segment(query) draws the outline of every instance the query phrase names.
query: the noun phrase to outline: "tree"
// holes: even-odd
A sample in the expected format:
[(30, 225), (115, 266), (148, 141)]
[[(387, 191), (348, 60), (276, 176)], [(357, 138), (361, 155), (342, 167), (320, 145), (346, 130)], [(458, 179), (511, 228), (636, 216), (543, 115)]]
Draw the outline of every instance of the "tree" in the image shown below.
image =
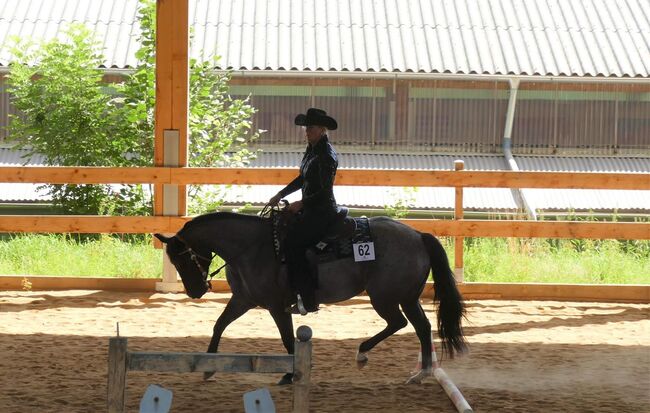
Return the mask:
[[(141, 47), (136, 53), (138, 64), (121, 84), (103, 84), (100, 67), (105, 60), (89, 29), (79, 24), (70, 25), (63, 39), (55, 39), (37, 48), (34, 44), (18, 40), (11, 49), (13, 56), (8, 83), (13, 102), (21, 115), (12, 117), (9, 140), (19, 147), (28, 148), (30, 154), (44, 154), (49, 165), (78, 166), (151, 166), (153, 162), (153, 149), (155, 90), (155, 1), (140, 0), (138, 16), (141, 32), (139, 40)], [(228, 166), (245, 164), (253, 154), (246, 147), (247, 143), (257, 138), (260, 131), (253, 132), (251, 118), (255, 111), (247, 100), (234, 99), (228, 95), (229, 74), (214, 72), (214, 63), (190, 60), (189, 166)], [(104, 213), (141, 214), (151, 213), (151, 197), (138, 185), (105, 186), (91, 185), (47, 185), (53, 201), (64, 213), (81, 214), (100, 214)], [(199, 187), (191, 187), (195, 205), (214, 207), (220, 202), (201, 192)]]
[[(213, 61), (199, 61), (190, 58), (189, 101), (189, 166), (198, 167), (233, 166), (243, 166), (255, 155), (247, 147), (248, 143), (257, 139), (262, 131), (253, 131), (251, 119), (255, 112), (248, 99), (234, 99), (228, 94), (230, 78), (228, 73), (220, 73), (213, 70), (218, 58)], [(156, 3), (152, 0), (141, 0), (138, 15), (141, 33), (139, 40), (142, 47), (135, 53), (139, 63), (134, 72), (118, 89), (128, 113), (128, 122), (125, 122), (129, 134), (137, 135), (146, 140), (154, 134), (155, 76), (155, 19)], [(190, 200), (189, 207), (191, 213), (198, 213), (217, 208), (221, 203), (218, 191), (210, 191), (198, 186), (191, 186), (188, 191)]]
[[(132, 159), (124, 155), (135, 148), (132, 156), (138, 156), (137, 148), (120, 130), (120, 112), (113, 102), (116, 89), (108, 84), (102, 83), (102, 74), (98, 67), (104, 62), (97, 44), (92, 39), (90, 31), (84, 25), (72, 24), (64, 33), (63, 38), (53, 40), (38, 47), (34, 43), (17, 39), (11, 50), (14, 57), (8, 79), (9, 90), (12, 95), (12, 101), (21, 115), (11, 117), (9, 141), (14, 143), (16, 147), (28, 149), (28, 156), (38, 153), (44, 155), (49, 165), (73, 166), (124, 166), (132, 164)], [(144, 195), (133, 186), (63, 185), (46, 185), (54, 203), (64, 213), (87, 214), (98, 214), (115, 208), (118, 203), (127, 204), (129, 210), (143, 208)]]

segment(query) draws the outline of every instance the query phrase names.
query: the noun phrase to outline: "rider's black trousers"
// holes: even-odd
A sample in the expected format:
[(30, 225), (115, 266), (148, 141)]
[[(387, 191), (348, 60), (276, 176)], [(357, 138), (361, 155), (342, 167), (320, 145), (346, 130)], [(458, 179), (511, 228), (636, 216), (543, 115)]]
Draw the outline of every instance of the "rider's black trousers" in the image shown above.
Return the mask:
[(335, 210), (329, 209), (306, 209), (302, 211), (289, 229), (286, 240), (286, 244), (285, 257), (288, 268), (289, 280), (292, 288), (301, 294), (304, 303), (306, 307), (312, 307), (316, 305), (315, 298), (315, 291), (318, 286), (317, 274), (311, 270), (305, 254), (307, 249), (320, 241), (325, 236), (332, 221), (335, 216)]

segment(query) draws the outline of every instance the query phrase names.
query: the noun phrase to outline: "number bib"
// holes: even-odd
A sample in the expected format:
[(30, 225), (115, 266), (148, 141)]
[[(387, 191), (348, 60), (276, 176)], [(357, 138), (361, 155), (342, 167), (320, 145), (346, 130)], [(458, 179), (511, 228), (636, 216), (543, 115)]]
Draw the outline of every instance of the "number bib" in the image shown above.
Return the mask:
[(371, 261), (375, 260), (374, 242), (361, 242), (359, 243), (354, 243), (353, 246), (354, 258), (356, 262), (365, 261)]

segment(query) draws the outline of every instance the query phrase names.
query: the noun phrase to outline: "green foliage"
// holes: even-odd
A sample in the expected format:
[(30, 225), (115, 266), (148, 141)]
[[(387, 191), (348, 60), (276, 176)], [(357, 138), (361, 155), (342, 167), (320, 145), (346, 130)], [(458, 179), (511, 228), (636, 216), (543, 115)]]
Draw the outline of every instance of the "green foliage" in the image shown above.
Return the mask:
[[(16, 39), (11, 51), (13, 57), (8, 84), (20, 116), (13, 116), (10, 126), (10, 139), (17, 147), (28, 148), (30, 156), (36, 153), (45, 155), (48, 164), (70, 166), (151, 166), (153, 162), (155, 91), (155, 19), (156, 3), (152, 0), (140, 0), (138, 15), (141, 32), (139, 40), (142, 47), (135, 53), (139, 64), (123, 83), (113, 85), (102, 82), (102, 72), (98, 69), (105, 60), (89, 29), (79, 24), (72, 24), (62, 38), (38, 46), (25, 40)], [(260, 132), (251, 131), (251, 118), (255, 111), (247, 99), (233, 99), (228, 94), (229, 74), (212, 71), (214, 63), (190, 60), (189, 142), (189, 166), (239, 166), (247, 163), (253, 155), (246, 147), (247, 143), (257, 138)], [(123, 185), (46, 185), (54, 203), (65, 214), (129, 214), (146, 215), (151, 213), (151, 198), (141, 186)], [(212, 208), (220, 204), (220, 196), (197, 187), (190, 187), (190, 200), (196, 200), (189, 208), (195, 212), (203, 212), (207, 205)]]
[[(44, 155), (48, 164), (67, 166), (125, 166), (133, 164), (124, 154), (138, 155), (139, 146), (132, 144), (130, 137), (120, 133), (121, 113), (114, 104), (115, 88), (102, 82), (102, 73), (98, 68), (104, 62), (98, 44), (92, 39), (91, 32), (83, 25), (71, 24), (61, 39), (55, 39), (38, 47), (33, 43), (15, 38), (10, 50), (14, 57), (8, 79), (9, 90), (13, 97), (13, 103), (21, 114), (11, 118), (9, 139), (16, 147), (27, 149), (30, 156), (36, 153)], [(142, 189), (133, 186), (65, 185), (46, 185), (55, 205), (64, 213), (89, 214), (100, 214), (110, 209), (122, 212), (141, 212), (146, 203)]]
[[(190, 58), (189, 89), (189, 150), (188, 165), (194, 167), (243, 166), (255, 155), (247, 147), (248, 143), (258, 138), (260, 131), (252, 131), (252, 123), (251, 119), (255, 112), (248, 99), (233, 99), (228, 93), (230, 77), (229, 73), (218, 73), (213, 70), (216, 61), (199, 61)], [(136, 53), (139, 63), (135, 71), (119, 89), (128, 115), (129, 134), (150, 142), (154, 132), (155, 82), (155, 2), (151, 0), (140, 0), (139, 17), (141, 33), (139, 40), (142, 46)], [(196, 214), (220, 208), (223, 189), (216, 189), (197, 186), (189, 186), (188, 193), (190, 201), (188, 208), (190, 214)]]
[(384, 206), (384, 213), (388, 216), (397, 219), (405, 218), (408, 214), (408, 209), (414, 205), (419, 188), (415, 187), (405, 187), (400, 189), (392, 189), (389, 194), (394, 200), (394, 204)]

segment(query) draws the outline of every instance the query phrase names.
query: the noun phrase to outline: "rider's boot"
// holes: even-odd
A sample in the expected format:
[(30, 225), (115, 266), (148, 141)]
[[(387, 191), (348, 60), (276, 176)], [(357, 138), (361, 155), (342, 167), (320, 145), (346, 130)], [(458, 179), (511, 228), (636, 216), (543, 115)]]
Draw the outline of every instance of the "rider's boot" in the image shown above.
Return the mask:
[(304, 306), (307, 312), (315, 312), (319, 310), (318, 304), (317, 304), (315, 296), (315, 291), (311, 290), (309, 291), (305, 291), (302, 298)]

